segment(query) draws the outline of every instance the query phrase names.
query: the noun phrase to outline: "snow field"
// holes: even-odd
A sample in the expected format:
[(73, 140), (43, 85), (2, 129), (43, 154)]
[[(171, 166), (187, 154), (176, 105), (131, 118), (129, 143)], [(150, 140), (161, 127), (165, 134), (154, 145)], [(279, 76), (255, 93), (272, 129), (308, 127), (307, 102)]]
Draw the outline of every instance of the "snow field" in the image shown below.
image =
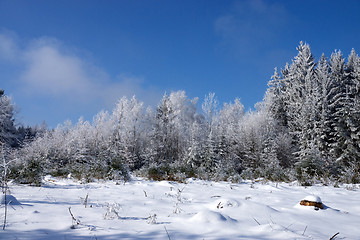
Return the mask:
[[(22, 185), (10, 184), (11, 193), (22, 205), (8, 205), (8, 223), (5, 231), (0, 231), (0, 239), (170, 239), (259, 239), (328, 239), (339, 231), (338, 239), (360, 239), (360, 208), (358, 204), (360, 197), (359, 185), (349, 190), (344, 187), (337, 188), (324, 186), (301, 187), (295, 184), (257, 183), (246, 182), (237, 184), (222, 182), (211, 182), (189, 179), (187, 184), (176, 183), (164, 181), (156, 182), (137, 179), (127, 183), (118, 185), (114, 182), (100, 182), (84, 184), (71, 180), (46, 177), (43, 187), (33, 187)], [(317, 211), (312, 207), (301, 206), (298, 202), (308, 196), (315, 198), (320, 197), (326, 207)], [(0, 220), (3, 220), (4, 205), (1, 204)], [(87, 195), (88, 196), (86, 209), (84, 203)], [(71, 218), (71, 211), (76, 221)]]

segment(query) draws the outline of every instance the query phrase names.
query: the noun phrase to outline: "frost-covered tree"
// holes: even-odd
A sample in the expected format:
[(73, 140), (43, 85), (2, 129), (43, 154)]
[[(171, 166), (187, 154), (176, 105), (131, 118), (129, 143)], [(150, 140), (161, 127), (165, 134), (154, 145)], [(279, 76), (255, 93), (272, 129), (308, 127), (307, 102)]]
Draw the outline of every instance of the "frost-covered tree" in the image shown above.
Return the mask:
[(318, 128), (320, 125), (320, 105), (322, 97), (321, 87), (321, 83), (316, 76), (316, 64), (309, 45), (300, 41), (297, 55), (290, 66), (289, 70), (284, 77), (284, 83), (286, 87), (284, 94), (285, 95), (284, 99), (288, 118), (288, 124), (289, 132), (293, 138), (293, 142), (296, 152), (297, 164), (298, 172), (302, 172), (304, 169), (309, 173), (317, 175), (320, 170), (319, 168), (314, 169), (314, 167), (321, 166), (322, 164), (318, 162), (313, 164), (313, 161), (319, 161), (323, 158), (313, 158), (314, 152), (318, 152), (318, 146), (316, 142), (320, 131)]
[(188, 99), (184, 91), (179, 91), (177, 92), (173, 92), (169, 95), (165, 94), (163, 97), (156, 110), (155, 119), (152, 131), (151, 144), (154, 150), (153, 160), (158, 164), (168, 164), (186, 162), (188, 157), (188, 150), (191, 143), (191, 139), (193, 123), (197, 121), (199, 117), (195, 106), (198, 99)]
[(287, 64), (284, 71), (283, 69), (283, 76), (281, 76), (276, 67), (273, 75), (268, 83), (268, 88), (265, 94), (264, 101), (265, 106), (266, 104), (266, 109), (269, 115), (276, 120), (278, 124), (286, 128), (288, 127), (288, 123), (287, 108), (285, 99), (286, 95), (286, 89), (287, 85), (285, 84), (286, 74), (288, 71), (288, 66)]
[(116, 151), (113, 147), (115, 131), (116, 127), (115, 122), (111, 115), (106, 111), (102, 111), (93, 117), (92, 123), (92, 127), (93, 141), (91, 146), (97, 154), (99, 159), (106, 161), (112, 156), (116, 155)]
[(245, 178), (253, 178), (260, 177), (259, 171), (258, 170), (264, 167), (264, 158), (263, 151), (266, 137), (265, 137), (264, 133), (267, 132), (264, 116), (261, 112), (248, 112), (244, 118), (240, 130), (241, 132), (239, 138), (242, 145), (241, 166), (242, 164), (242, 176)]
[(70, 161), (70, 170), (74, 177), (76, 177), (80, 179), (84, 179), (88, 181), (94, 178), (103, 178), (107, 170), (106, 165), (103, 160), (98, 158), (98, 152), (94, 144), (95, 140), (94, 138), (95, 136), (93, 126), (90, 122), (86, 121), (82, 118), (80, 118), (75, 126), (73, 126), (67, 134), (68, 150), (71, 154)]
[(220, 166), (220, 161), (219, 157), (217, 153), (217, 147), (219, 143), (218, 134), (217, 136), (219, 123), (218, 120), (218, 102), (215, 96), (215, 93), (209, 93), (205, 98), (202, 107), (203, 112), (205, 120), (205, 128), (204, 128), (206, 139), (205, 137), (203, 160), (201, 166), (201, 170), (205, 172), (203, 175), (204, 178), (207, 178), (212, 175), (216, 174), (217, 170)]
[[(358, 71), (359, 59), (354, 50), (351, 53), (346, 64), (340, 50), (333, 53), (329, 63), (323, 54), (317, 66), (314, 60), (309, 45), (301, 42), (297, 49), (298, 53), (291, 65), (286, 65), (280, 75), (276, 69), (270, 82), (263, 103), (267, 111), (276, 123), (276, 136), (288, 136), (288, 132), (292, 138), (290, 152), (295, 152), (297, 171), (310, 176), (325, 174), (337, 175), (336, 167), (349, 165), (358, 159), (358, 115), (357, 98), (359, 78)], [(280, 160), (280, 166), (289, 166), (286, 161)], [(292, 159), (291, 154), (286, 154), (288, 159)]]
[(360, 176), (360, 59), (353, 49), (346, 62), (340, 51), (334, 52), (328, 61), (323, 54), (318, 62), (315, 61), (308, 44), (300, 42), (297, 56), (280, 71), (276, 69), (268, 84), (268, 88), (262, 102), (256, 105), (256, 111), (244, 112), (244, 105), (237, 99), (220, 107), (213, 92), (207, 95), (202, 105), (202, 111), (197, 109), (197, 99), (189, 99), (183, 90), (165, 94), (156, 108), (144, 108), (144, 104), (134, 97), (130, 99), (123, 97), (117, 103), (111, 114), (103, 111), (96, 115), (91, 122), (81, 119), (74, 125), (70, 122), (66, 122), (52, 130), (43, 130), (39, 132), (33, 128), (14, 128), (12, 100), (0, 92), (0, 140), (10, 146), (14, 146), (14, 134), (21, 135), (20, 140), (27, 139), (16, 152), (12, 153), (16, 163), (14, 174), (18, 172), (18, 181), (23, 182), (38, 181), (44, 173), (63, 176), (71, 175), (89, 180), (93, 178), (124, 179), (129, 171), (156, 179), (182, 180), (188, 176), (218, 180), (262, 177), (273, 180), (294, 179), (295, 175), (303, 184), (311, 184), (314, 178), (327, 177), (347, 182), (360, 182)]
[(219, 136), (219, 140), (217, 144), (217, 153), (220, 160), (221, 168), (224, 174), (228, 175), (233, 174), (239, 173), (242, 167), (241, 164), (241, 157), (243, 150), (243, 146), (240, 142), (240, 136), (242, 132), (240, 130), (242, 126), (245, 114), (244, 107), (241, 103), (239, 99), (235, 99), (234, 103), (225, 103), (219, 113), (219, 125), (217, 133)]
[(338, 133), (335, 137), (335, 141), (334, 148), (343, 148), (338, 150), (337, 161), (339, 161), (345, 171), (355, 172), (355, 174), (347, 181), (355, 183), (360, 182), (360, 129), (360, 107), (359, 83), (360, 79), (359, 70), (360, 60), (354, 49), (353, 49), (350, 54), (344, 70), (344, 77), (342, 81), (343, 91), (344, 92), (339, 100), (339, 104), (342, 108), (337, 111), (335, 115), (338, 121), (335, 125)]
[(143, 147), (143, 139), (142, 137), (144, 133), (144, 112), (143, 103), (138, 101), (135, 96), (130, 99), (124, 97), (119, 100), (113, 112), (113, 116), (115, 123), (115, 145), (117, 145), (118, 151), (121, 155), (119, 157), (124, 159), (127, 164), (132, 170), (140, 168), (144, 163), (143, 154), (144, 154)]
[(4, 94), (4, 90), (0, 89), (0, 144), (8, 145), (9, 146), (13, 146), (17, 144), (16, 140), (16, 130), (14, 124), (14, 105), (10, 97)]
[(179, 157), (178, 140), (179, 140), (176, 135), (176, 130), (174, 124), (175, 115), (168, 96), (169, 95), (165, 94), (157, 108), (156, 113), (155, 123), (152, 131), (153, 133), (152, 140), (151, 144), (154, 149), (154, 154), (153, 158), (154, 163), (162, 165), (170, 164), (174, 162)]
[(191, 131), (189, 146), (187, 150), (187, 152), (186, 165), (195, 170), (200, 166), (203, 160), (204, 156), (204, 140), (205, 138), (204, 133), (203, 126), (202, 122), (194, 121), (190, 129)]
[[(331, 150), (332, 154), (339, 166), (347, 166), (352, 162), (357, 160), (359, 155), (358, 148), (358, 141), (356, 141), (356, 134), (358, 127), (356, 116), (359, 112), (355, 110), (356, 108), (355, 93), (356, 89), (354, 79), (352, 75), (355, 66), (353, 61), (357, 62), (351, 58), (347, 66), (341, 52), (338, 51), (332, 54), (330, 63), (331, 69), (332, 89), (332, 95), (330, 101), (330, 106), (333, 120), (332, 124), (333, 130), (332, 135)], [(351, 115), (355, 113), (355, 116)]]
[(347, 62), (345, 71), (348, 84), (349, 84), (349, 93), (348, 97), (349, 111), (350, 112), (348, 121), (347, 125), (350, 132), (350, 136), (352, 148), (352, 153), (353, 161), (360, 161), (360, 144), (359, 146), (360, 138), (360, 58), (356, 53), (354, 49), (352, 49)]
[(190, 145), (190, 140), (192, 133), (191, 129), (194, 122), (200, 122), (201, 120), (199, 114), (197, 113), (196, 106), (198, 99), (196, 98), (192, 99), (188, 99), (184, 91), (178, 91), (176, 92), (172, 92), (169, 96), (169, 101), (172, 109), (175, 116), (173, 119), (174, 125), (174, 130), (175, 138), (177, 138), (177, 148), (179, 152), (178, 163), (182, 164), (181, 162), (186, 160), (187, 151)]
[(313, 92), (315, 89), (314, 83), (315, 65), (314, 58), (311, 52), (310, 47), (308, 44), (301, 42), (298, 48), (298, 54), (294, 59), (292, 64), (290, 67), (290, 78), (288, 82), (289, 86), (287, 89), (288, 114), (290, 115), (290, 123), (289, 125), (291, 132), (299, 143), (299, 156), (303, 156), (309, 142), (308, 141), (312, 139), (313, 121), (311, 121), (314, 117), (314, 105)]
[(92, 153), (95, 157), (96, 166), (99, 170), (99, 172), (103, 174), (105, 178), (113, 180), (127, 180), (128, 177), (127, 168), (124, 161), (120, 156), (119, 147), (118, 149), (119, 144), (117, 144), (115, 140), (117, 125), (114, 123), (116, 122), (113, 116), (106, 111), (101, 111), (93, 118), (92, 125), (92, 141), (89, 143), (92, 150)]
[(315, 124), (314, 135), (315, 139), (315, 143), (319, 150), (327, 168), (331, 168), (332, 163), (330, 155), (330, 142), (332, 129), (331, 124), (332, 119), (330, 107), (329, 107), (331, 95), (331, 86), (330, 67), (327, 59), (323, 53), (318, 63), (316, 74), (316, 81), (318, 82), (319, 86), (316, 92), (317, 96), (317, 104), (316, 102), (318, 118)]
[(294, 167), (295, 159), (294, 154), (298, 148), (297, 143), (294, 139), (294, 134), (290, 130), (289, 123), (293, 120), (289, 118), (293, 113), (289, 113), (290, 105), (288, 89), (291, 86), (289, 82), (290, 76), (290, 65), (287, 63), (280, 74), (276, 67), (274, 74), (268, 84), (268, 88), (263, 101), (259, 109), (266, 118), (268, 123), (272, 125), (273, 139), (268, 139), (267, 141), (270, 147), (266, 147), (267, 151), (268, 152), (279, 161), (279, 165), (283, 168), (288, 169)]

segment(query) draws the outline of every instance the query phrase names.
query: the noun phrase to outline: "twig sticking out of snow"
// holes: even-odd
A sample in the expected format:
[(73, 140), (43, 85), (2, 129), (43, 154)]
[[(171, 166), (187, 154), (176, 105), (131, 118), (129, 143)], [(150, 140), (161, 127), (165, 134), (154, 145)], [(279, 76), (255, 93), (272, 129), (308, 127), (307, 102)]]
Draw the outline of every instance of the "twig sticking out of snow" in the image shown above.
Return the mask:
[(8, 179), (7, 178), (7, 172), (9, 169), (9, 161), (7, 164), (5, 157), (4, 151), (4, 147), (3, 142), (0, 141), (1, 147), (1, 151), (3, 163), (2, 182), (3, 180), (2, 191), (4, 195), (4, 205), (5, 203), (4, 212), (4, 217), (3, 228), (2, 228), (5, 232), (5, 229), (7, 221), (7, 212), (8, 204), (11, 202), (7, 203)]
[(7, 204), (8, 205), (7, 201), (6, 197), (7, 199), (6, 191), (5, 189), (4, 196), (5, 207), (4, 209), (5, 212), (4, 215), (5, 213), (4, 218), (3, 228), (1, 229), (5, 230), (7, 218), (7, 206), (8, 208)]
[(87, 207), (88, 199), (88, 192), (87, 194), (84, 201), (85, 209)]
[(181, 195), (185, 187), (185, 186), (180, 190), (181, 189), (177, 189), (176, 199), (177, 197), (175, 204), (175, 208), (174, 212), (175, 214), (179, 214), (182, 211), (179, 206), (182, 201), (182, 199)]
[(215, 196), (211, 196), (211, 198), (221, 198), (221, 196), (219, 195), (213, 195)]
[(81, 200), (83, 205), (86, 207), (84, 208), (87, 208), (88, 200), (88, 194), (89, 196), (88, 192), (85, 198), (80, 197)]
[(164, 227), (164, 228), (167, 234), (169, 240), (171, 240), (170, 236), (165, 226)]
[(334, 240), (339, 233), (338, 231), (337, 233), (332, 236), (329, 240)]
[(307, 229), (307, 226), (306, 226), (302, 235), (304, 235)]
[(67, 208), (69, 209), (69, 212), (72, 218), (72, 224), (71, 229), (75, 229), (76, 227), (76, 226), (80, 224), (80, 220), (76, 219), (74, 216), (71, 211), (71, 207)]

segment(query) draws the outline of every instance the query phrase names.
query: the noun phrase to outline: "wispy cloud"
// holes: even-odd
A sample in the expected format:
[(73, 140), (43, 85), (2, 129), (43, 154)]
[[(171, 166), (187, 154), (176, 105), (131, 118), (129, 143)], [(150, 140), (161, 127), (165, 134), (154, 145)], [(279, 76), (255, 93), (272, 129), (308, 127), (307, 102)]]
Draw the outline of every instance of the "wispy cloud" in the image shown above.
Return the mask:
[(224, 45), (231, 45), (231, 47), (247, 53), (253, 52), (269, 46), (281, 38), (280, 34), (289, 18), (289, 15), (286, 10), (281, 4), (260, 0), (245, 0), (235, 2), (229, 10), (228, 13), (221, 16), (216, 20), (214, 25), (215, 31), (221, 38)]
[(81, 98), (88, 93), (95, 91), (92, 89), (95, 82), (89, 74), (89, 71), (80, 58), (64, 54), (56, 47), (44, 42), (39, 46), (29, 49), (24, 52), (24, 62), (26, 67), (20, 78), (26, 88), (29, 88), (35, 92), (32, 93), (43, 94), (51, 96), (70, 96), (74, 94)]
[(0, 34), (0, 60), (4, 61), (8, 61), (12, 62), (13, 61), (17, 58), (18, 52), (18, 48), (15, 42), (15, 35), (8, 31), (2, 31), (5, 33)]
[[(67, 109), (73, 113), (77, 107), (79, 116), (83, 114), (83, 110), (93, 107), (98, 111), (103, 108), (109, 108), (113, 106), (120, 97), (125, 96), (131, 96), (135, 95), (141, 100), (149, 104), (153, 104), (159, 100), (161, 96), (160, 91), (154, 88), (144, 87), (144, 78), (122, 74), (118, 76), (109, 76), (106, 71), (98, 67), (85, 58), (65, 46), (57, 39), (45, 37), (33, 40), (22, 48), (17, 44), (14, 37), (9, 34), (0, 32), (0, 56), (2, 56), (2, 61), (6, 61), (19, 66), (20, 71), (17, 78), (18, 91), (24, 96), (30, 99), (34, 97), (44, 99), (48, 99), (55, 105), (59, 105), (63, 109)], [(56, 109), (48, 109), (49, 114)]]

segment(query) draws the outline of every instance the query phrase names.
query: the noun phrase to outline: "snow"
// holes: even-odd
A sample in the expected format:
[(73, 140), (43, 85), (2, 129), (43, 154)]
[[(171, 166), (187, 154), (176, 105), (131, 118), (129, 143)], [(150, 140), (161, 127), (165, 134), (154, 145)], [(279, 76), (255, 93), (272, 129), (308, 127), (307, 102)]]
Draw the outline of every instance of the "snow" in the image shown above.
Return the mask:
[(311, 202), (322, 203), (321, 198), (318, 196), (313, 195), (309, 195), (307, 196), (301, 200), (305, 200)]
[(1, 194), (1, 202), (0, 200), (1, 205), (5, 204), (5, 203), (9, 205), (21, 205), (21, 204), (14, 196), (10, 195), (6, 195), (5, 197), (4, 193), (2, 196)]
[[(338, 232), (337, 239), (360, 239), (360, 207), (358, 203), (360, 198), (360, 185), (342, 186), (338, 188), (324, 186), (302, 187), (295, 183), (260, 183), (244, 182), (236, 184), (225, 182), (214, 182), (190, 179), (185, 183), (147, 181), (142, 179), (134, 179), (129, 182), (119, 184), (115, 182), (106, 181), (84, 184), (71, 179), (59, 179), (47, 176), (42, 187), (34, 187), (9, 183), (11, 194), (22, 204), (8, 206), (7, 226), (5, 231), (0, 231), (0, 239), (110, 239), (243, 239), (329, 239)], [(300, 206), (299, 202), (305, 199), (322, 200), (327, 207), (316, 211), (312, 208)], [(0, 224), (4, 218), (4, 206), (2, 203), (0, 211)]]
[(208, 210), (203, 210), (193, 216), (193, 217), (189, 220), (194, 222), (201, 223), (217, 225), (223, 222), (236, 222), (236, 220), (229, 217), (229, 216), (221, 214), (221, 213)]

